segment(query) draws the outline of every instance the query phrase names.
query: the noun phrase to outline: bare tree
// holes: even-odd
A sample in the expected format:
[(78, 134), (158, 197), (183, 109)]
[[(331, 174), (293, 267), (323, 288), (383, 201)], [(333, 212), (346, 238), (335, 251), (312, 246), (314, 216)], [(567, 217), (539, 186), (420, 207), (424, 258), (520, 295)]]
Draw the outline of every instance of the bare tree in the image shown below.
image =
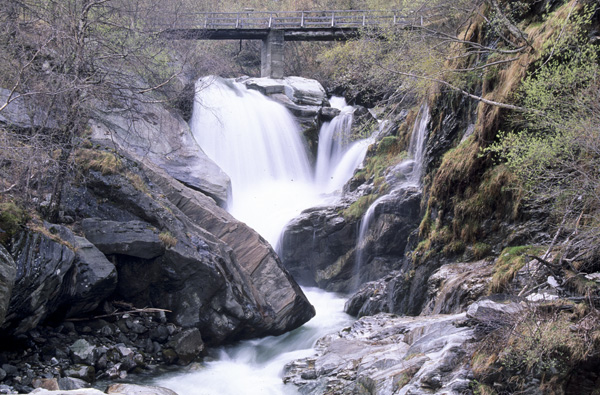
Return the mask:
[[(180, 2), (109, 0), (7, 0), (0, 4), (2, 27), (0, 39), (0, 52), (4, 68), (0, 76), (0, 86), (6, 87), (0, 103), (0, 115), (7, 112), (10, 105), (25, 104), (36, 113), (28, 127), (4, 129), (1, 150), (8, 159), (3, 169), (7, 177), (14, 176), (14, 164), (26, 164), (20, 168), (28, 175), (8, 184), (5, 189), (29, 192), (34, 178), (39, 186), (51, 179), (50, 198), (45, 210), (45, 216), (51, 221), (57, 220), (63, 187), (69, 178), (73, 153), (84, 137), (90, 115), (95, 107), (102, 103), (133, 103), (137, 100), (159, 101), (166, 99), (163, 93), (174, 83), (185, 57), (182, 53), (176, 57), (158, 37), (160, 31), (176, 21), (182, 11)], [(37, 155), (46, 151), (45, 160), (41, 161)], [(37, 156), (37, 160), (21, 156), (27, 154)]]

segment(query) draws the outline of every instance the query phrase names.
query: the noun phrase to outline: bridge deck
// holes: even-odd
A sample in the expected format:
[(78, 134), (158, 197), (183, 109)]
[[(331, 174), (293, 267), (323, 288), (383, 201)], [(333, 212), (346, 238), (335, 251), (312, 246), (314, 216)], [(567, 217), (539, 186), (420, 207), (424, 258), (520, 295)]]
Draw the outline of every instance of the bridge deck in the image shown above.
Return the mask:
[(250, 29), (254, 30), (269, 29), (298, 29), (305, 28), (320, 29), (343, 28), (359, 28), (364, 27), (415, 23), (415, 17), (401, 16), (398, 11), (333, 10), (332, 10), (330, 11), (309, 11), (271, 12), (267, 11), (223, 12), (217, 12), (189, 14), (179, 19), (173, 29), (201, 29), (212, 30), (235, 29)]

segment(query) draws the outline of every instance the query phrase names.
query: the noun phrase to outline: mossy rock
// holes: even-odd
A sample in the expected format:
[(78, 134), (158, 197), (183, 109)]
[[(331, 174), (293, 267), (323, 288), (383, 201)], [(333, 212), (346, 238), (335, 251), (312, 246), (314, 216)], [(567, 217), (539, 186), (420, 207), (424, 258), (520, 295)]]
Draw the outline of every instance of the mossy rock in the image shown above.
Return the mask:
[(0, 203), (0, 243), (4, 244), (26, 223), (26, 213), (13, 202), (6, 202), (4, 203)]

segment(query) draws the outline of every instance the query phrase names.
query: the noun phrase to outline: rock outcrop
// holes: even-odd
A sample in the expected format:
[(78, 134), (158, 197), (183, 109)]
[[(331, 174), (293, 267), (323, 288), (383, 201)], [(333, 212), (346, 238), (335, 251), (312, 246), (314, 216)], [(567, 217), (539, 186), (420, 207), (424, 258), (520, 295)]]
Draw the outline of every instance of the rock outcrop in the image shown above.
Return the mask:
[(114, 262), (118, 273), (118, 282), (115, 296), (135, 305), (161, 308), (173, 311), (170, 316), (173, 322), (186, 328), (197, 328), (206, 342), (216, 344), (240, 338), (279, 334), (303, 324), (314, 314), (314, 310), (292, 278), (283, 267), (271, 247), (255, 232), (229, 215), (209, 197), (178, 182), (157, 166), (150, 164), (141, 168), (139, 178), (145, 180), (145, 187), (135, 188), (123, 174), (105, 174), (89, 169), (86, 186), (72, 189), (65, 194), (65, 214), (73, 218), (85, 237)]
[(220, 206), (225, 206), (231, 186), (229, 177), (209, 158), (205, 154), (194, 139), (187, 123), (178, 115), (159, 105), (137, 101), (128, 103), (119, 103), (116, 108), (99, 105), (94, 117), (90, 122), (93, 139), (110, 144), (116, 144), (119, 149), (127, 152), (139, 161), (154, 164), (166, 171), (169, 175), (189, 187), (200, 191), (214, 199)]
[(399, 317), (387, 314), (381, 314), (362, 318), (350, 327), (322, 338), (317, 343), (315, 356), (292, 362), (286, 366), (284, 381), (296, 384), (301, 394), (410, 394), (433, 393), (456, 394), (468, 393), (472, 376), (469, 370), (466, 345), (474, 336), (474, 330), (464, 325), (465, 313), (454, 315), (437, 315), (426, 317)]

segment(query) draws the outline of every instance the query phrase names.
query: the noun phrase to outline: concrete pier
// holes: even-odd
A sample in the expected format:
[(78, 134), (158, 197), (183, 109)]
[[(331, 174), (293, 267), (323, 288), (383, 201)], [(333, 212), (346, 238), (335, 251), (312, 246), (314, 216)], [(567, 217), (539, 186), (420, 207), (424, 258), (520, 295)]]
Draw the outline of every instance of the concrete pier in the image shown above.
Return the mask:
[(271, 30), (262, 42), (261, 61), (261, 77), (265, 77), (277, 79), (283, 78), (284, 72), (284, 30)]

